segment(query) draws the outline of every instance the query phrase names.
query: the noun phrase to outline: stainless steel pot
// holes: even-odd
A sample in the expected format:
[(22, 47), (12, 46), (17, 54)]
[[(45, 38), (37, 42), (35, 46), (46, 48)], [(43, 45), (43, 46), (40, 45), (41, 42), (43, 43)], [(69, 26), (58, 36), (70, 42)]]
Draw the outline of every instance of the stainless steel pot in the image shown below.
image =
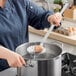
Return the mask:
[[(27, 66), (26, 64), (25, 69), (29, 69), (27, 71), (29, 72), (26, 72), (26, 76), (61, 76), (61, 60), (62, 48), (55, 44), (45, 43), (42, 45), (46, 48), (46, 52), (42, 54), (31, 54), (33, 55), (29, 54), (28, 55), (27, 49), (29, 46), (34, 45), (38, 45), (41, 43), (39, 42), (33, 42), (29, 43), (25, 43), (21, 45), (16, 48), (16, 52), (23, 56), (23, 57), (27, 63)], [(21, 68), (17, 68), (17, 76), (22, 76), (21, 72)]]

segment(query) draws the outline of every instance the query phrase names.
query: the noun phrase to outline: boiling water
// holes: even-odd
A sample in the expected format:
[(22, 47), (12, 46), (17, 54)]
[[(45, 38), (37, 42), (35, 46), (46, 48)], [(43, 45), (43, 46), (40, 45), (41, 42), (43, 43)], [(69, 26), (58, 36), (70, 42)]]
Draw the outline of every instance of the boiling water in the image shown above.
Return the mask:
[[(27, 54), (26, 54), (22, 57), (26, 60), (31, 60), (29, 59), (34, 60), (49, 60), (53, 58), (57, 57), (58, 53), (58, 52), (53, 50), (50, 46), (51, 45), (45, 45), (44, 43), (44, 49), (45, 47), (46, 51), (42, 53), (37, 53), (35, 52), (31, 53), (27, 52)], [(30, 51), (30, 50), (29, 49), (29, 51)]]
[(36, 54), (35, 55), (33, 54), (27, 54), (22, 57), (26, 60), (49, 60), (57, 56), (53, 55), (55, 54), (45, 53), (43, 54), (38, 54), (40, 55)]

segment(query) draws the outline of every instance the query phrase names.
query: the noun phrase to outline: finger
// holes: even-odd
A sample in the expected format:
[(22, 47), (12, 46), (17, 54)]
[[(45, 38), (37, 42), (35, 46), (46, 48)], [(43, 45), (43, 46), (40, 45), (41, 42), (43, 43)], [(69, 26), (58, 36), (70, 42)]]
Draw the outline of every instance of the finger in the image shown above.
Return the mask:
[(62, 18), (61, 14), (57, 13), (56, 15), (55, 13), (55, 18), (56, 16), (58, 20), (61, 20)]
[(17, 62), (17, 67), (22, 67), (23, 65), (20, 59), (20, 57), (18, 57)]
[(17, 68), (19, 66), (17, 61), (16, 63), (14, 63), (12, 67)]
[(20, 56), (20, 60), (23, 65), (26, 65), (25, 61), (22, 56)]
[(14, 67), (16, 68), (18, 66), (18, 62), (16, 61), (9, 66)]
[(57, 27), (58, 26), (60, 25), (61, 17), (59, 20), (59, 18), (55, 16), (54, 19), (54, 23)]
[(53, 16), (52, 23), (57, 26), (58, 26), (59, 22), (58, 23), (58, 18), (55, 16)]

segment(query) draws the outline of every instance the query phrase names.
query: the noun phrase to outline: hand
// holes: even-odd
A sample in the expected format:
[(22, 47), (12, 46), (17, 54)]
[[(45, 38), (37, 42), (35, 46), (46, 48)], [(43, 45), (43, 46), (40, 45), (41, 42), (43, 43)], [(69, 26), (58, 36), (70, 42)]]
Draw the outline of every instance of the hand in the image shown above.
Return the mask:
[(62, 19), (62, 17), (60, 13), (56, 13), (53, 15), (48, 16), (48, 21), (50, 24), (54, 24), (55, 26), (59, 26)]
[(0, 46), (0, 58), (5, 59), (8, 61), (9, 66), (14, 67), (21, 67), (26, 64), (22, 56), (6, 48), (2, 46)]
[(6, 59), (7, 59), (9, 66), (14, 67), (21, 67), (26, 64), (25, 63), (25, 62), (21, 55), (18, 54), (11, 51), (12, 52), (9, 52)]

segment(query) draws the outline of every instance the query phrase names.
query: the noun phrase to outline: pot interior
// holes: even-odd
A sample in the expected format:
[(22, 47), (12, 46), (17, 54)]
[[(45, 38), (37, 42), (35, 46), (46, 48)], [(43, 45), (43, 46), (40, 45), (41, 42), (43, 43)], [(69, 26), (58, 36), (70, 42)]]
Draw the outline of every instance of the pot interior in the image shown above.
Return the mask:
[(30, 46), (35, 45), (39, 45), (41, 43), (39, 42), (32, 42), (30, 43), (25, 43), (17, 47), (16, 52), (17, 52), (22, 55), (25, 60), (30, 60), (28, 59), (35, 60), (40, 60), (38, 61), (45, 60), (50, 60), (56, 58), (60, 55), (61, 55), (62, 51), (62, 50), (59, 46), (55, 44), (45, 43), (43, 45), (46, 50), (46, 52), (44, 53), (40, 53), (42, 54), (38, 53), (30, 54), (27, 52), (27, 48)]

